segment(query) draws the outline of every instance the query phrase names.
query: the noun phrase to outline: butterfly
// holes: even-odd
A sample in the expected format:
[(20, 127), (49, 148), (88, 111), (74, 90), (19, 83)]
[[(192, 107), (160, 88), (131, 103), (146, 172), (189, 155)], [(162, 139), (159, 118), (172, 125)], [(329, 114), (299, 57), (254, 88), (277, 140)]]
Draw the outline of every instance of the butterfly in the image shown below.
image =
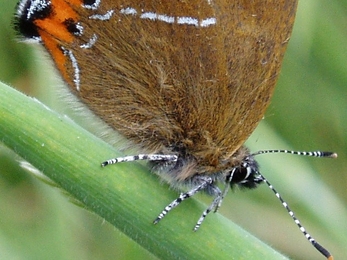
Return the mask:
[[(193, 230), (198, 229), (209, 212), (218, 210), (229, 189), (236, 187), (252, 189), (265, 182), (275, 193), (308, 240), (328, 259), (332, 259), (331, 254), (313, 239), (305, 230), (278, 193), (260, 172), (255, 156), (259, 154), (279, 152), (321, 157), (336, 157), (336, 153), (324, 152), (296, 152), (284, 150), (271, 150), (252, 153), (243, 145), (263, 117), (268, 106), (279, 74), (283, 58), (291, 33), (297, 4), (295, 0), (239, 1), (180, 1), (64, 0), (22, 0), (18, 4), (16, 26), (18, 31), (26, 38), (40, 42), (44, 45), (71, 91), (99, 117), (137, 146), (141, 154), (107, 160), (101, 166), (128, 161), (147, 160), (152, 171), (174, 187), (190, 187), (164, 209), (153, 222), (158, 223), (170, 210), (200, 191), (214, 196), (213, 203), (202, 213)], [(224, 189), (219, 189), (218, 183), (224, 184)]]

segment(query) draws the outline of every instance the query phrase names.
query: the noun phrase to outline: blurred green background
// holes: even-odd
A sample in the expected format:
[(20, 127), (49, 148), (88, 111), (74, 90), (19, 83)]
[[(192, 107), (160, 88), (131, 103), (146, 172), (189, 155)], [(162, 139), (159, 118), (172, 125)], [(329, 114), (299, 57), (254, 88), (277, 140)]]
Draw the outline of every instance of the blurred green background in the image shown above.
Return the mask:
[[(347, 255), (347, 194), (346, 190), (347, 184), (347, 43), (347, 0), (302, 0), (299, 4), (298, 12), (293, 34), (288, 48), (279, 82), (272, 102), (263, 121), (247, 143), (253, 151), (261, 149), (328, 150), (338, 152), (339, 158), (335, 160), (303, 157), (299, 158), (289, 155), (264, 155), (257, 158), (261, 165), (262, 172), (284, 197), (311, 235), (332, 252), (336, 259), (346, 259)], [(137, 259), (156, 259), (152, 255), (137, 245), (99, 217), (70, 203), (58, 190), (43, 183), (30, 175), (18, 165), (18, 157), (0, 144), (0, 259)], [(37, 98), (50, 107), (73, 118), (84, 125), (90, 124), (68, 109), (63, 99), (56, 99), (56, 89), (61, 87), (61, 83), (51, 67), (47, 65), (47, 58), (36, 45), (31, 46), (17, 42), (11, 23), (17, 0), (0, 0), (0, 80), (28, 94)], [(280, 204), (265, 185), (254, 191), (230, 193), (225, 200), (220, 212), (250, 232), (294, 259), (319, 259), (319, 255), (304, 238)], [(205, 196), (197, 197), (209, 204), (210, 198)], [(195, 222), (187, 211), (187, 221)], [(96, 133), (97, 129), (90, 129)]]

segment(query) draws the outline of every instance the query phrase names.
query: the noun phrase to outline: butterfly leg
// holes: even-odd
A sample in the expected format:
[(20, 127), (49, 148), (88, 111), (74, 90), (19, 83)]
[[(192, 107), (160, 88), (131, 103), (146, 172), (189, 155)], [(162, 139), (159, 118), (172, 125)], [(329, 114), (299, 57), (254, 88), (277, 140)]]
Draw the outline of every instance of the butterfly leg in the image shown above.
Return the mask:
[[(223, 199), (227, 191), (227, 188), (224, 189), (223, 194), (217, 186), (213, 186), (213, 190), (212, 194), (216, 196), (213, 201), (209, 206), (202, 214), (196, 224), (193, 230), (193, 231), (197, 231), (200, 227), (202, 223), (206, 217), (212, 210), (216, 213), (218, 209), (221, 205)], [(228, 186), (229, 185), (225, 186), (228, 187)]]
[(165, 217), (167, 213), (177, 206), (182, 202), (187, 199), (193, 196), (198, 192), (204, 189), (213, 183), (213, 181), (211, 177), (203, 176), (198, 176), (196, 181), (195, 179), (194, 182), (198, 181), (198, 185), (192, 189), (187, 192), (183, 193), (181, 193), (179, 197), (173, 201), (167, 206), (163, 209), (163, 210), (154, 221), (153, 223), (156, 224), (163, 218)]

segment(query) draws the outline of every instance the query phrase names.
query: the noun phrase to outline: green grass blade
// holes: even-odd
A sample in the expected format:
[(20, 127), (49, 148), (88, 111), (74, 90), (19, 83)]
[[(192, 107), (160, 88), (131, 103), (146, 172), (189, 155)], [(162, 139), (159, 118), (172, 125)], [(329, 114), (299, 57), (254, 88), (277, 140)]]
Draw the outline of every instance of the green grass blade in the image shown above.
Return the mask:
[(283, 256), (253, 237), (219, 214), (210, 214), (199, 231), (195, 233), (191, 231), (196, 221), (206, 206), (193, 199), (185, 202), (171, 213), (157, 225), (153, 226), (152, 221), (167, 203), (171, 202), (178, 194), (169, 190), (167, 185), (159, 184), (157, 178), (142, 166), (135, 163), (120, 164), (115, 166), (104, 168), (100, 167), (100, 162), (110, 157), (119, 155), (115, 149), (101, 140), (80, 127), (67, 118), (52, 111), (34, 99), (30, 98), (7, 86), (0, 84), (1, 101), (0, 106), (0, 139), (3, 143), (46, 175), (88, 208), (112, 224), (143, 247), (158, 257), (164, 259), (284, 259)]

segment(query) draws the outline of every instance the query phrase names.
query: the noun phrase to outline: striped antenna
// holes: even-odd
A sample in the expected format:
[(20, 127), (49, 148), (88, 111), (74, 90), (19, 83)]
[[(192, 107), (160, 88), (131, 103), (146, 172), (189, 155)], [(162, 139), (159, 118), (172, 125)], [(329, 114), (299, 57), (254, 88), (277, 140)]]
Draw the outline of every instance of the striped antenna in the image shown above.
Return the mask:
[[(263, 175), (258, 172), (259, 175), (267, 185), (274, 193), (277, 198), (281, 201), (281, 203), (291, 217), (299, 228), (300, 230), (306, 238), (317, 250), (329, 260), (333, 260), (333, 257), (327, 249), (326, 249), (315, 240), (306, 230), (302, 225), (300, 221), (296, 217), (293, 212), (288, 205), (287, 202), (285, 202), (281, 196), (272, 185)], [(313, 151), (313, 152), (292, 151), (288, 150), (263, 150), (252, 154), (252, 156), (259, 155), (259, 154), (276, 153), (287, 153), (297, 155), (307, 156), (320, 157), (333, 158), (337, 158), (337, 154), (332, 152)]]
[(318, 157), (332, 158), (336, 158), (338, 157), (337, 153), (332, 152), (314, 151), (310, 152), (302, 151), (281, 150), (260, 150), (250, 155), (252, 156), (261, 155), (259, 154), (277, 153), (285, 153), (289, 154), (305, 156)]

